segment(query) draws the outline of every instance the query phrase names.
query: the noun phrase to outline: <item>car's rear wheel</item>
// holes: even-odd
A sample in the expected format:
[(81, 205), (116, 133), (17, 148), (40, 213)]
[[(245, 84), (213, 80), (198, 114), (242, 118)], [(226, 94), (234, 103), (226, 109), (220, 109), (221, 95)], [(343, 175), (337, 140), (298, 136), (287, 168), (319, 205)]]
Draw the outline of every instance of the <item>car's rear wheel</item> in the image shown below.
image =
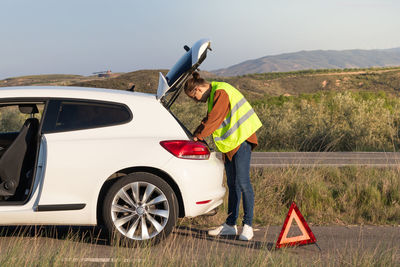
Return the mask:
[(125, 176), (115, 183), (111, 187), (107, 193), (103, 206), (103, 214), (105, 225), (113, 238), (130, 241), (134, 243), (139, 243), (150, 242), (154, 244), (158, 242), (169, 235), (175, 225), (177, 218), (177, 203), (175, 195), (171, 187), (164, 180), (157, 176), (149, 173), (139, 172)]

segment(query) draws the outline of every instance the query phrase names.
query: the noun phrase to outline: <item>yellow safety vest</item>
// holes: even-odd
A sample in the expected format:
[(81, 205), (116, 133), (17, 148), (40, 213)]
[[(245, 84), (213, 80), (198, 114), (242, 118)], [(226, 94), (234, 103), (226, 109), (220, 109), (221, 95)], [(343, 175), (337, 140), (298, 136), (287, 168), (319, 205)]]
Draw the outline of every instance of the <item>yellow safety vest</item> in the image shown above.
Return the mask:
[(241, 93), (239, 91), (229, 84), (224, 82), (212, 82), (211, 85), (212, 86), (210, 95), (208, 99), (208, 112), (210, 113), (213, 107), (215, 91), (219, 90), (223, 90), (228, 94), (230, 105), (230, 112), (229, 112), (219, 128), (213, 132), (213, 139), (218, 149), (224, 153), (228, 152), (236, 148), (246, 140), (262, 126), (261, 122), (251, 106)]

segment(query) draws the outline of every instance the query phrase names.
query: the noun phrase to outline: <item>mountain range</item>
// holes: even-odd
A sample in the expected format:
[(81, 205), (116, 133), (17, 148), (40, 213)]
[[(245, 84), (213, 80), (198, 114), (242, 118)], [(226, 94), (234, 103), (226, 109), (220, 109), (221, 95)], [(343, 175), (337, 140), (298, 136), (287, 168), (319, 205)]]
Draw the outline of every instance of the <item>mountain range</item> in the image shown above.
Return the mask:
[(334, 69), (357, 68), (385, 67), (392, 66), (400, 66), (400, 47), (396, 48), (388, 49), (362, 50), (358, 49), (352, 50), (323, 50), (303, 51), (267, 56), (256, 59), (248, 60), (238, 64), (222, 69), (211, 71), (218, 76), (235, 76), (256, 73), (279, 72), (285, 72), (312, 69)]

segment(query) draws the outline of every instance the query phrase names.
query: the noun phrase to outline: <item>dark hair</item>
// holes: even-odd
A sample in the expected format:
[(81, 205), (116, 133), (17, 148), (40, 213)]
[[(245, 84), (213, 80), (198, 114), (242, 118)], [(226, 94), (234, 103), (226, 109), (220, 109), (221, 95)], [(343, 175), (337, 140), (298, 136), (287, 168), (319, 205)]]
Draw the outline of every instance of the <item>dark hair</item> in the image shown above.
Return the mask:
[(186, 94), (191, 93), (197, 86), (202, 85), (207, 83), (205, 79), (201, 78), (199, 73), (195, 71), (195, 72), (192, 73), (192, 77), (187, 80), (184, 86), (184, 90)]

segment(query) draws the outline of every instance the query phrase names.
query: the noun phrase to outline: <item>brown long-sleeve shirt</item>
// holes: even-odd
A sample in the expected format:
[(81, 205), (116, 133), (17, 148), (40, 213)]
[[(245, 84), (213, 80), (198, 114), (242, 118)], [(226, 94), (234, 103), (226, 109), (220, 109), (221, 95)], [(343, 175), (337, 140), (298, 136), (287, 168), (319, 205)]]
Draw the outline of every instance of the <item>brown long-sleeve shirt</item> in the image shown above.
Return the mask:
[[(210, 135), (220, 126), (226, 117), (230, 110), (229, 95), (223, 90), (217, 90), (214, 95), (214, 100), (212, 109), (202, 121), (200, 125), (195, 129), (194, 136), (201, 140)], [(253, 133), (247, 140), (252, 146), (253, 150), (258, 144), (256, 133)], [(224, 154), (231, 161), (233, 157), (240, 147), (240, 145), (232, 150)]]

